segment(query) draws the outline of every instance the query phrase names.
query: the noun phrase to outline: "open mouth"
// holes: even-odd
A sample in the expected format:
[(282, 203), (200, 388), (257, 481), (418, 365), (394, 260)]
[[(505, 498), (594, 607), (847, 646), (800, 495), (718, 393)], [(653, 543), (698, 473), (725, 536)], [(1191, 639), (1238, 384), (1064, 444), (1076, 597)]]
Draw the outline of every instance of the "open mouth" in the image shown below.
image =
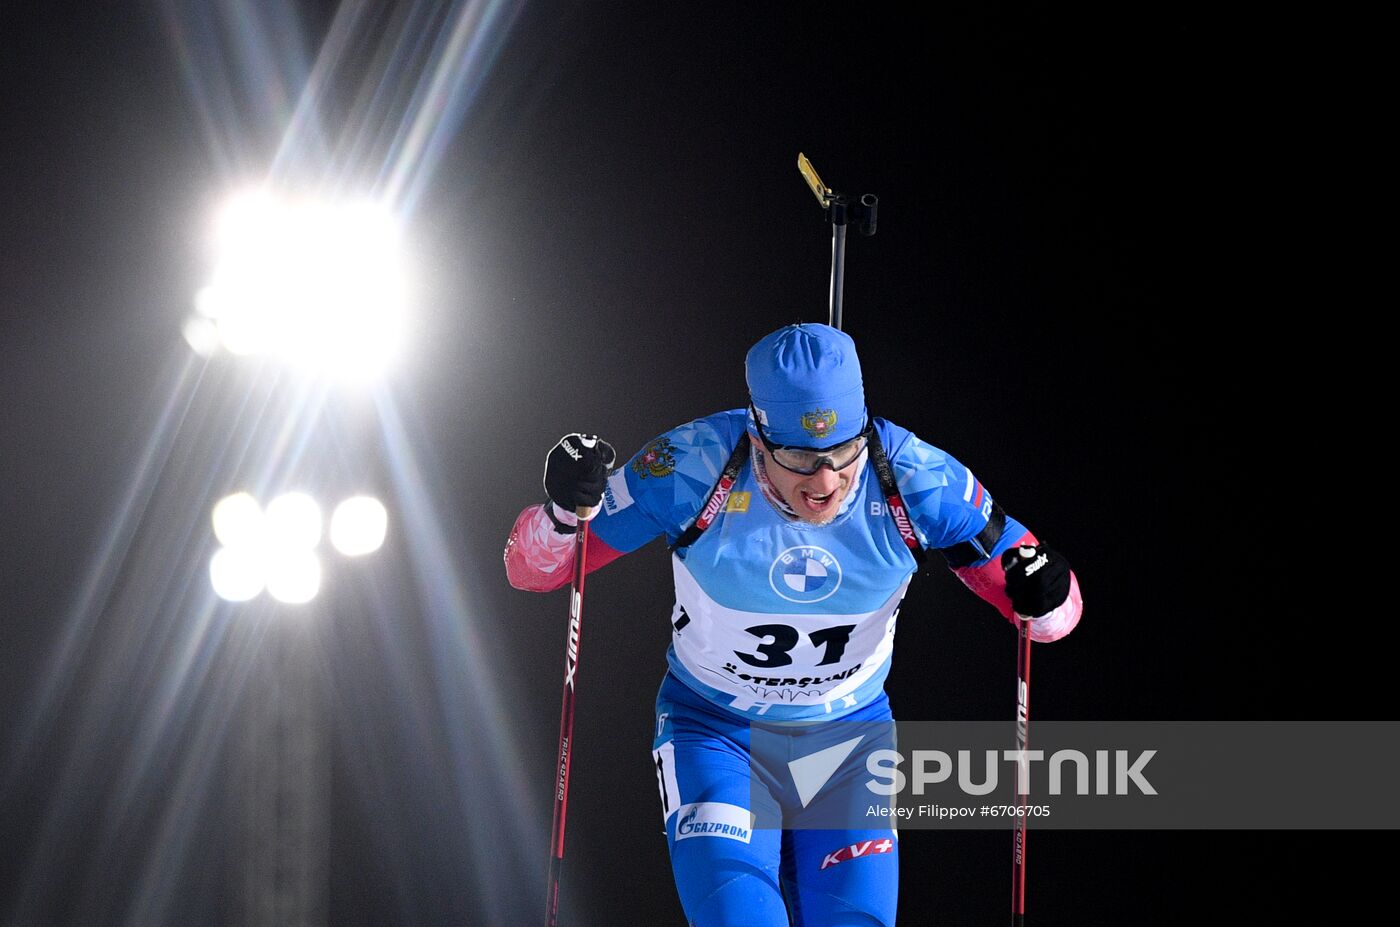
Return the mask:
[(801, 491), (801, 496), (805, 506), (816, 512), (824, 511), (830, 504), (835, 495), (835, 491), (824, 494), (816, 494), (805, 491)]

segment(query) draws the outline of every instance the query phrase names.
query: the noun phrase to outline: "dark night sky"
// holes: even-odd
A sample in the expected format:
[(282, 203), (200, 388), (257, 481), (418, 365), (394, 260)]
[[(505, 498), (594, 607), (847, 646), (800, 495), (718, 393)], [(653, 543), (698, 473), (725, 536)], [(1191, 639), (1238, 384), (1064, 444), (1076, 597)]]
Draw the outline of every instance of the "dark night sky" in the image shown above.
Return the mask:
[[(781, 323), (825, 319), (830, 233), (793, 165), (800, 149), (837, 190), (880, 196), (880, 233), (848, 245), (847, 328), (861, 347), (869, 406), (969, 463), (1006, 508), (1070, 558), (1083, 582), (1087, 614), (1071, 638), (1036, 651), (1036, 714), (1058, 719), (1380, 718), (1378, 654), (1360, 587), (1322, 574), (1367, 520), (1362, 437), (1310, 410), (1356, 386), (1328, 360), (1343, 352), (1347, 326), (1327, 315), (1353, 285), (1341, 270), (1351, 235), (1331, 203), (1357, 184), (1317, 56), (1283, 54), (1283, 24), (1232, 25), (1177, 9), (939, 4), (916, 14), (889, 7), (544, 2), (519, 12), (408, 218), (424, 279), (412, 352), (392, 391), (417, 468), (400, 484), (361, 407), (331, 407), (313, 435), (349, 435), (331, 478), (378, 482), (400, 503), (431, 499), (438, 534), (394, 538), (378, 563), (344, 579), (316, 633), (329, 708), (332, 924), (535, 923), (542, 890), (566, 600), (511, 591), (498, 561), (514, 513), (539, 498), (542, 455), (563, 431), (596, 429), (628, 454), (658, 431), (743, 401), (742, 352)], [(200, 22), (231, 50), (231, 21), (175, 1), (0, 12), (0, 217), (0, 743), (0, 921), (18, 923), (224, 923), (240, 870), (225, 793), (239, 747), (210, 718), (238, 703), (236, 613), (216, 608), (185, 709), (159, 714), (164, 668), (180, 659), (181, 613), (199, 599), (207, 506), (252, 466), (212, 438), (220, 411), (281, 403), (273, 375), (216, 358), (179, 404), (182, 424), (153, 445), (154, 424), (187, 351), (177, 332), (206, 269), (197, 241), (221, 192), (265, 172), (335, 6), (317, 3), (276, 44), (285, 73), (246, 73), (197, 42)], [(566, 875), (568, 924), (678, 924), (649, 757), (651, 705), (664, 665), (670, 597), (665, 551), (653, 545), (595, 575), (589, 587)], [(1356, 833), (1118, 832), (1037, 833), (1030, 844), (1031, 910), (1037, 925), (1195, 921), (1215, 889), (1244, 910), (1344, 902), (1380, 870)], [(889, 689), (897, 717), (981, 719), (1007, 714), (1014, 657), (1010, 628), (933, 565), (906, 598)], [(978, 924), (1004, 920), (1009, 838), (958, 831), (904, 836), (902, 923)], [(332, 155), (320, 175), (360, 182), (380, 151), (351, 150), (372, 57), (354, 45), (318, 105)], [(445, 619), (472, 628), (473, 663), (457, 667), (441, 647), (443, 575), (457, 584)], [(516, 754), (525, 778), (510, 795), (487, 785), (485, 743)], [(1331, 893), (1311, 886), (1307, 862), (1327, 856), (1356, 874)], [(202, 111), (180, 59), (226, 96)], [(437, 541), (449, 574), (413, 566)], [(391, 19), (382, 9), (358, 22), (363, 37)], [(204, 791), (179, 786), (204, 757)], [(185, 819), (187, 844), (170, 839), (169, 816)], [(496, 692), (489, 718), (471, 693)], [(249, 23), (276, 19), (252, 2)], [(164, 467), (140, 469), (152, 446)]]

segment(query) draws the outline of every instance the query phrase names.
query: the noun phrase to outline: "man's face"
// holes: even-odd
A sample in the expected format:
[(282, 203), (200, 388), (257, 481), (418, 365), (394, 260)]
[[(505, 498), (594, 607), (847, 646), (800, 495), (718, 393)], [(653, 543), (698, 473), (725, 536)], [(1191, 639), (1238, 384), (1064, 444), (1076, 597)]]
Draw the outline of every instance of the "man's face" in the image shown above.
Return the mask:
[(851, 487), (859, 457), (838, 472), (824, 466), (812, 475), (797, 474), (775, 463), (759, 442), (753, 449), (762, 459), (765, 474), (774, 489), (802, 520), (815, 525), (827, 524), (835, 517)]

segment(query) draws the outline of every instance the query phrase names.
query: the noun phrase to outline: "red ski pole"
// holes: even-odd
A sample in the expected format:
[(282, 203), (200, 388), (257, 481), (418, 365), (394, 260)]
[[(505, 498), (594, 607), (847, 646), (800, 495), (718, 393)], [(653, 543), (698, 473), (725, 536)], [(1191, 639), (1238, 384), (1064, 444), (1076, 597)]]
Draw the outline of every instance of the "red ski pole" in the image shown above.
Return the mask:
[(570, 595), (570, 619), (568, 632), (554, 795), (546, 921), (547, 927), (557, 927), (560, 877), (563, 859), (568, 789), (571, 762), (575, 699), (575, 678), (578, 666), (583, 596), (586, 571), (586, 549), (590, 508), (578, 508), (577, 513), (579, 519), (575, 537), (573, 578)]
[(1017, 780), (1018, 786), (1016, 800), (1018, 815), (1015, 822), (1013, 850), (1013, 927), (1024, 927), (1025, 919), (1026, 855), (1026, 832), (1028, 795), (1020, 787), (1022, 780), (1029, 786), (1028, 736), (1030, 664), (1031, 650), (1030, 621), (1018, 615), (1016, 623), (1018, 636), (1017, 675), (1016, 740), (1020, 758)]

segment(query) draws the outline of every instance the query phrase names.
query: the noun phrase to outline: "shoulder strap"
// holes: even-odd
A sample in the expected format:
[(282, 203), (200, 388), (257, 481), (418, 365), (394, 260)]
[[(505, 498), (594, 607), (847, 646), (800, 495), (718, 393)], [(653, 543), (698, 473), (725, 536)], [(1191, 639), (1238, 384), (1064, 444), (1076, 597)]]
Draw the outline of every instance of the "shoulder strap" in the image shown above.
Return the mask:
[(889, 512), (903, 541), (918, 564), (922, 565), (925, 560), (925, 552), (914, 529), (896, 482), (891, 465), (878, 436), (878, 430), (872, 426), (868, 445), (870, 460), (875, 467), (877, 478)]
[(707, 529), (724, 506), (750, 454), (750, 439), (746, 430), (742, 435), (727, 461), (719, 479), (696, 517), (669, 548), (672, 552), (689, 546), (697, 540), (703, 531)]

